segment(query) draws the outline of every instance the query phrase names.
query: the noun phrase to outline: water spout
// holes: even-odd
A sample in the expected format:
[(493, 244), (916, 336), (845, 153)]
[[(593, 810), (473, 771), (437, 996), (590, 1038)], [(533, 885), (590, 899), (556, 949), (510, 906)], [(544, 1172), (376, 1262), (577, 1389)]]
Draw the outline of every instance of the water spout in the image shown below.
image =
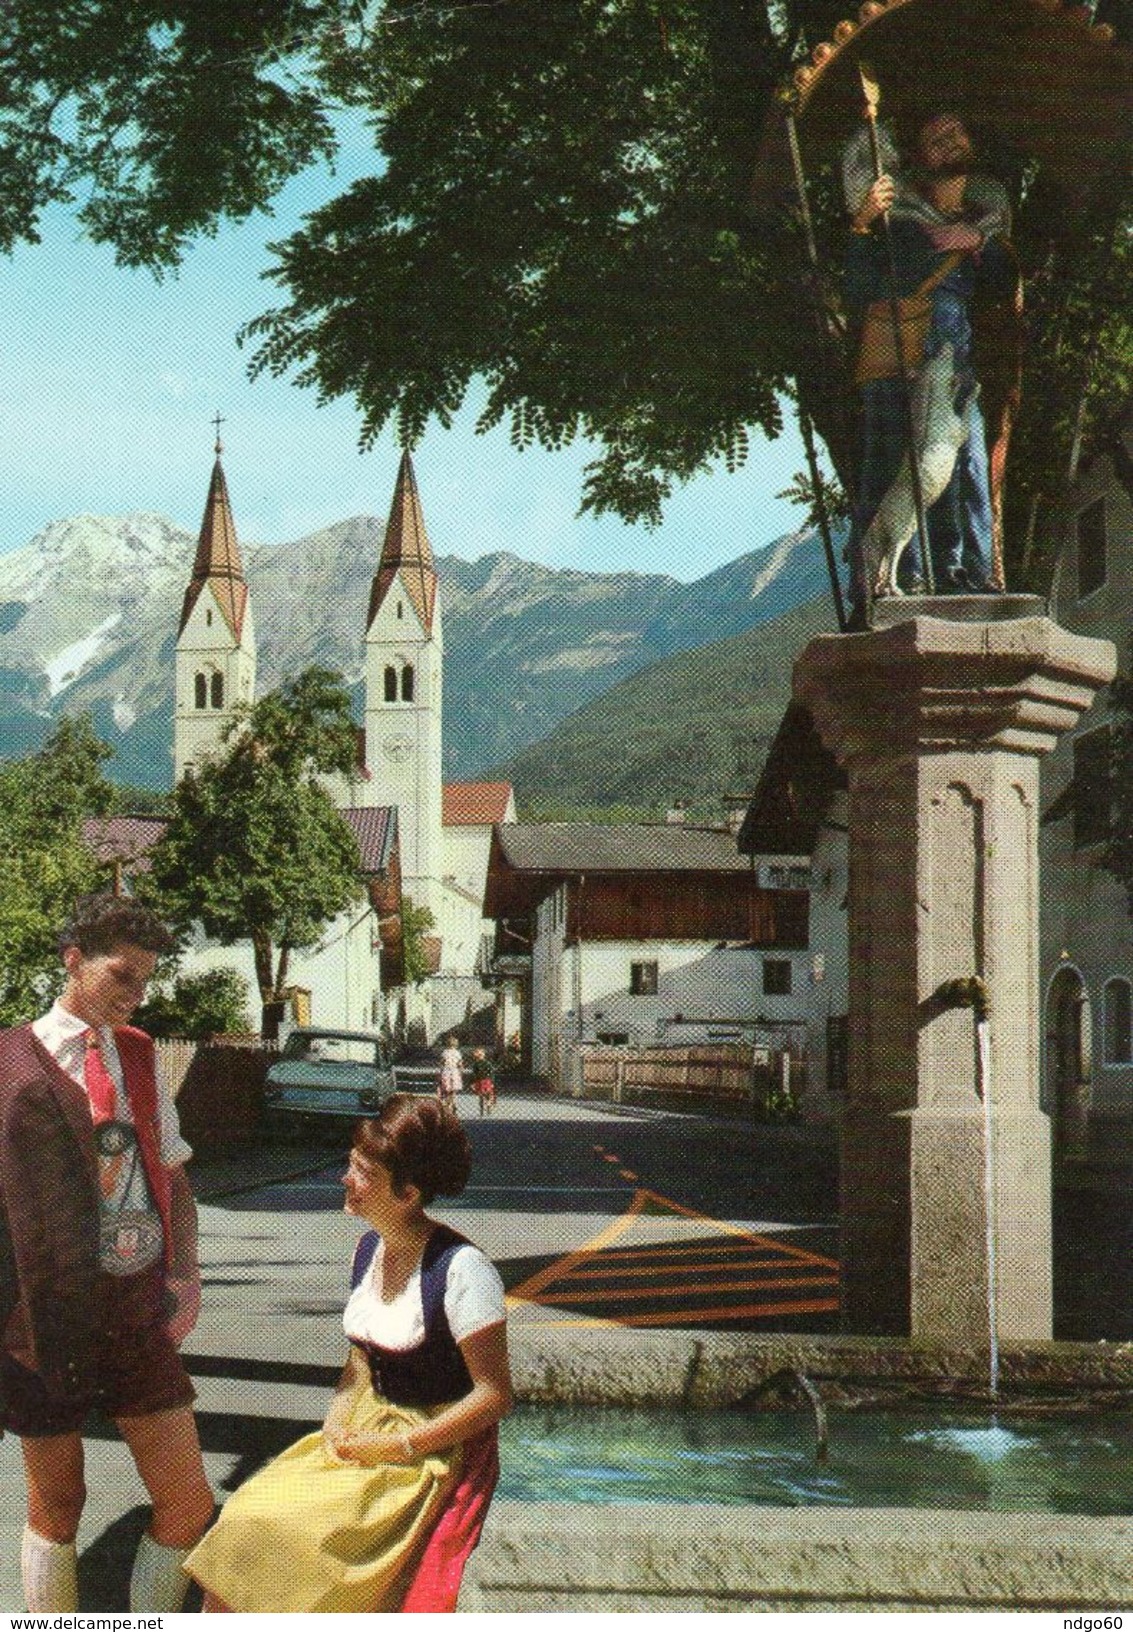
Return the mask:
[(787, 1367), (772, 1373), (742, 1398), (741, 1405), (750, 1403), (773, 1388), (777, 1388), (783, 1396), (789, 1394), (804, 1398), (810, 1405), (814, 1419), (816, 1439), (815, 1452), (817, 1463), (824, 1464), (828, 1458), (828, 1426), (826, 1409), (817, 1386), (799, 1369)]

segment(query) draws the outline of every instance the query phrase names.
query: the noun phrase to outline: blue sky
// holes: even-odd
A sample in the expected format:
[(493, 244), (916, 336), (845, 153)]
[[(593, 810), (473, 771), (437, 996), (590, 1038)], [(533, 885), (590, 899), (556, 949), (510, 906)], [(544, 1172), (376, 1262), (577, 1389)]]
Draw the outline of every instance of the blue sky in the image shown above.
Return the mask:
[[(267, 241), (286, 235), (312, 206), (368, 159), (361, 130), (346, 145), (346, 160), (336, 179), (319, 170), (296, 179), (281, 196), (274, 216), (228, 227), (193, 248), (179, 274), (156, 283), (150, 274), (116, 269), (111, 252), (83, 240), (70, 214), (59, 209), (44, 222), (43, 241), (0, 261), (4, 387), (0, 408), (0, 488), (4, 495), (0, 552), (26, 544), (48, 521), (81, 513), (158, 512), (196, 533), (211, 470), (214, 413), (223, 414), (224, 461), (240, 536), (246, 542), (285, 543), (354, 514), (386, 514), (399, 455), (390, 431), (364, 456), (357, 449), (359, 415), (348, 400), (318, 408), (314, 393), (282, 380), (249, 381), (235, 332), (276, 299), (274, 287), (262, 281)], [(747, 467), (733, 476), (721, 469), (688, 485), (671, 500), (661, 529), (577, 517), (582, 468), (593, 453), (580, 443), (558, 453), (513, 450), (505, 428), (477, 437), (471, 401), (449, 432), (432, 425), (413, 456), (433, 548), (470, 559), (501, 549), (551, 566), (593, 571), (664, 572), (688, 582), (800, 525), (801, 511), (774, 497), (804, 461), (793, 423), (776, 444), (754, 439)]]

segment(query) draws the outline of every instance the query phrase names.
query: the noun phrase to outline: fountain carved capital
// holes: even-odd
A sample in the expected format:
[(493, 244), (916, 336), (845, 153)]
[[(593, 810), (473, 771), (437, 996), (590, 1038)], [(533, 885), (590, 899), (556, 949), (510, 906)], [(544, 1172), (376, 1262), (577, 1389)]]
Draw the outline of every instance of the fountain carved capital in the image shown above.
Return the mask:
[(817, 637), (802, 651), (794, 670), (794, 695), (809, 708), (826, 746), (844, 765), (860, 758), (953, 751), (1002, 751), (1038, 756), (1048, 753), (1116, 673), (1116, 653), (1112, 642), (1072, 634), (1045, 616), (1033, 615), (988, 622), (958, 621), (918, 614), (868, 632)]

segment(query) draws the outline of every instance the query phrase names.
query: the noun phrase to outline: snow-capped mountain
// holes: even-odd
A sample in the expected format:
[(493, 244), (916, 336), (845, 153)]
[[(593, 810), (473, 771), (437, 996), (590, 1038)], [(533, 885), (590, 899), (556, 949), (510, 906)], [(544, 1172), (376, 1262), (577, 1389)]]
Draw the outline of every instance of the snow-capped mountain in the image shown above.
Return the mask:
[[(498, 553), (472, 562), (445, 555), (437, 559), (445, 610), (445, 766), (448, 777), (480, 776), (548, 733), (566, 715), (660, 657), (743, 631), (825, 591), (822, 551), (812, 534), (795, 534), (745, 556), (689, 586), (660, 575), (559, 571)], [(195, 538), (158, 515), (134, 514), (116, 518), (83, 515), (54, 522), (24, 546), (0, 556), (0, 756), (19, 755), (37, 744), (60, 712), (89, 709), (101, 734), (117, 748), (108, 770), (119, 780), (161, 789), (171, 782), (173, 660), (181, 602), (195, 553)], [(322, 662), (361, 682), (365, 611), (385, 529), (376, 518), (358, 516), (287, 545), (242, 545), (259, 646), (258, 688), (261, 693), (310, 662)]]

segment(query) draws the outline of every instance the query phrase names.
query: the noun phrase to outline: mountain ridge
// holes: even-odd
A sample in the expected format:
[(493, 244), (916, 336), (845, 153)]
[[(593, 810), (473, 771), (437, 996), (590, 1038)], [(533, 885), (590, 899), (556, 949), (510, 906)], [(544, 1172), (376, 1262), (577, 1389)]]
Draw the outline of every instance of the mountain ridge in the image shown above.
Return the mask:
[[(691, 583), (648, 572), (595, 573), (549, 567), (500, 550), (472, 560), (439, 553), (445, 647), (445, 777), (472, 780), (513, 759), (612, 688), (660, 660), (773, 620), (825, 589), (825, 562), (816, 536), (802, 530), (747, 552)], [(119, 781), (154, 789), (170, 786), (173, 663), (180, 606), (196, 547), (196, 537), (154, 512), (132, 512), (120, 517), (74, 516), (52, 522), (25, 545), (0, 556), (0, 750), (6, 758), (36, 747), (60, 713), (87, 708), (116, 753), (107, 770)], [(377, 517), (356, 515), (285, 544), (241, 543), (259, 649), (257, 688), (262, 693), (311, 661), (338, 668), (359, 692), (363, 671), (365, 611), (386, 528)]]

